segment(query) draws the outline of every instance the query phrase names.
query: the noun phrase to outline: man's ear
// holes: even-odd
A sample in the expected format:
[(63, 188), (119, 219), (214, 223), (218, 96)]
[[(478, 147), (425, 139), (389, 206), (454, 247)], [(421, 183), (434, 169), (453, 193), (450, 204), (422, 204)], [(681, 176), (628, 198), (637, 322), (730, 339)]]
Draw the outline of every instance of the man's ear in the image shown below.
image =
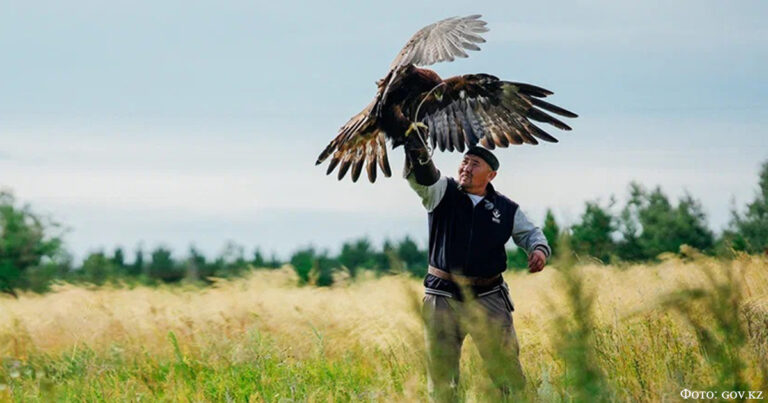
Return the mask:
[(489, 175), (489, 181), (491, 181), (496, 177), (497, 171), (491, 171)]

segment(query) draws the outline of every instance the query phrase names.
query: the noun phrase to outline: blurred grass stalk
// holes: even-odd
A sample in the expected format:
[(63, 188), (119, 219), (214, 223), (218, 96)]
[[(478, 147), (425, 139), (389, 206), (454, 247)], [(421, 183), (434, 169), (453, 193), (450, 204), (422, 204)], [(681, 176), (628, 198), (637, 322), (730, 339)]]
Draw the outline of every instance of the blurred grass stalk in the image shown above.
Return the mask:
[(553, 264), (561, 276), (561, 281), (564, 286), (565, 301), (560, 307), (553, 300), (548, 301), (552, 309), (558, 313), (555, 319), (556, 336), (555, 343), (556, 353), (563, 365), (562, 376), (558, 386), (560, 400), (571, 402), (598, 402), (616, 400), (612, 390), (601, 367), (595, 345), (595, 337), (596, 323), (593, 310), (594, 298), (594, 291), (586, 289), (585, 279), (577, 270), (577, 260), (571, 248), (570, 237), (564, 231), (558, 239), (559, 252)]

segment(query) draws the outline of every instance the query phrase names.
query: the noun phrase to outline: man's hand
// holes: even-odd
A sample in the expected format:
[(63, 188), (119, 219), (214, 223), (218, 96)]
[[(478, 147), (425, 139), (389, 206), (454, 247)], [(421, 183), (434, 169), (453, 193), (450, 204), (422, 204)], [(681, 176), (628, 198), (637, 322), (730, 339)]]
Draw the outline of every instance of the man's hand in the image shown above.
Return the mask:
[(532, 252), (529, 256), (528, 261), (529, 273), (535, 273), (541, 271), (544, 267), (546, 263), (546, 255), (542, 251), (537, 249)]

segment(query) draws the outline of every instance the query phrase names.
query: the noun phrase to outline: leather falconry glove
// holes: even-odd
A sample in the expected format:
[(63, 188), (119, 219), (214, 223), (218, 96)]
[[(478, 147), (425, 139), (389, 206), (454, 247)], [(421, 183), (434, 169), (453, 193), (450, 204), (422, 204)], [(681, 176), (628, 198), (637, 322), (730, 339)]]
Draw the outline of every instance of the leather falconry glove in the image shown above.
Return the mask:
[(405, 137), (404, 147), (405, 151), (405, 158), (404, 177), (408, 177), (412, 173), (417, 183), (424, 186), (429, 186), (437, 182), (440, 177), (440, 172), (435, 166), (431, 158), (430, 153), (426, 146), (426, 142), (419, 138), (419, 132), (414, 131)]

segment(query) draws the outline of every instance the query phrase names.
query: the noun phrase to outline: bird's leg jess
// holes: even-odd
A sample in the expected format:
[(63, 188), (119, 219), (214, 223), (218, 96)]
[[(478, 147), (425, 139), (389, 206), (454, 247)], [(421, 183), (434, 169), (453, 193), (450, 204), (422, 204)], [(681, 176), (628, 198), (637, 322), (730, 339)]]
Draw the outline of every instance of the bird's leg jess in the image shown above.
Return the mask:
[(417, 133), (421, 131), (418, 129), (420, 129), (426, 132), (428, 130), (428, 126), (425, 124), (421, 122), (411, 122), (411, 123), (406, 131), (404, 135), (405, 137), (409, 137), (412, 132), (416, 131)]
[[(411, 138), (411, 133), (415, 132), (420, 136), (417, 136), (421, 141), (425, 149), (429, 152), (429, 148), (426, 142), (426, 137), (429, 127), (424, 123), (417, 121), (411, 121), (403, 112), (401, 106), (396, 105), (391, 108), (395, 119), (401, 127), (407, 127), (403, 133), (403, 142), (405, 143), (408, 138)], [(428, 153), (428, 157), (431, 158), (431, 154)], [(422, 158), (421, 161), (425, 161), (427, 160)]]
[(400, 130), (406, 129), (403, 132), (403, 137), (406, 138), (410, 136), (411, 132), (415, 130), (414, 124), (404, 113), (401, 106), (396, 104), (391, 107), (394, 120), (400, 128)]

